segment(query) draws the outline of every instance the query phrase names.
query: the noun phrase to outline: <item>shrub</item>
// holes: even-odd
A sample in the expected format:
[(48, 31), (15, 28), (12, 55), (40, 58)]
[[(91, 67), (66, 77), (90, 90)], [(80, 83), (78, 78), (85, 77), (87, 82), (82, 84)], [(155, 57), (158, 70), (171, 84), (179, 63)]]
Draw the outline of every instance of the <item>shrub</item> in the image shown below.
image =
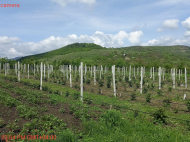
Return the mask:
[(46, 83), (48, 79), (47, 77), (46, 77), (43, 78)]
[(152, 95), (148, 94), (144, 97), (146, 98), (146, 102), (150, 103), (151, 101), (151, 96)]
[(62, 85), (66, 85), (66, 80), (63, 80), (62, 83)]
[(158, 96), (162, 96), (162, 90), (157, 90), (157, 94)]
[(103, 80), (99, 80), (99, 87), (103, 87), (104, 83)]
[(76, 84), (75, 83), (74, 88), (78, 89), (80, 87)]
[(81, 95), (77, 92), (75, 93), (74, 94), (74, 99), (77, 100), (80, 96)]
[(111, 127), (116, 126), (122, 126), (123, 120), (122, 121), (122, 116), (120, 112), (121, 111), (118, 111), (113, 109), (111, 110), (106, 111), (106, 113), (105, 113), (100, 116), (100, 120), (105, 122), (107, 126)]
[(53, 98), (50, 98), (49, 103), (51, 105), (56, 105), (57, 104), (57, 100)]
[(53, 91), (54, 94), (60, 95), (60, 91), (58, 90)]
[(69, 108), (70, 110), (71, 115), (72, 114), (78, 109), (74, 106), (70, 106)]
[(169, 107), (171, 102), (171, 99), (167, 98), (166, 97), (163, 101), (163, 106), (165, 107)]
[(174, 113), (178, 113), (178, 109), (176, 108), (174, 108)]
[(90, 79), (86, 79), (86, 84), (90, 84), (91, 80), (90, 82)]
[(67, 97), (71, 94), (70, 93), (69, 91), (66, 91), (65, 97)]
[(101, 89), (99, 87), (98, 92), (98, 94), (101, 94)]
[(111, 78), (113, 78), (111, 76), (107, 76), (107, 82), (111, 82)]
[(152, 82), (151, 87), (153, 90), (155, 86), (154, 87), (154, 83), (153, 84)]
[(92, 102), (90, 98), (85, 98), (84, 100), (89, 106)]
[(145, 84), (145, 80), (143, 80), (143, 86)]
[(129, 86), (132, 87), (133, 85), (132, 81), (129, 81)]
[(99, 76), (96, 76), (96, 81), (99, 81), (100, 80)]
[(42, 90), (44, 91), (48, 91), (48, 87), (45, 85), (46, 86), (42, 86)]
[(56, 139), (57, 141), (64, 142), (78, 142), (76, 135), (69, 129), (65, 129), (67, 130), (60, 131), (57, 136)]
[(136, 83), (136, 87), (139, 88), (140, 88), (140, 84), (138, 83)]
[(134, 92), (131, 96), (131, 100), (136, 100), (136, 94)]
[(181, 82), (179, 81), (177, 81), (177, 85), (180, 86)]
[(83, 83), (87, 82), (86, 81), (85, 76), (83, 76)]
[(126, 76), (125, 79), (126, 82), (130, 81), (129, 80), (128, 76)]
[(126, 83), (124, 83), (122, 84), (126, 92), (127, 87)]
[(168, 87), (168, 92), (172, 92), (172, 87)]
[(65, 112), (64, 108), (62, 108), (58, 111), (61, 113), (65, 113)]
[(75, 112), (74, 113), (75, 118), (80, 118), (81, 116), (81, 112), (82, 111), (78, 110)]
[(54, 91), (50, 88), (49, 87), (48, 91), (50, 94)]
[(187, 99), (186, 101), (186, 105), (189, 112), (190, 112), (190, 99)]
[(164, 113), (164, 109), (163, 108), (159, 108), (156, 112), (154, 112), (153, 116), (154, 118), (153, 123), (159, 122), (157, 123), (162, 123), (166, 124), (166, 115)]
[(149, 91), (148, 90), (145, 86), (143, 89), (143, 93), (145, 94)]
[(111, 82), (107, 82), (107, 88), (111, 88)]

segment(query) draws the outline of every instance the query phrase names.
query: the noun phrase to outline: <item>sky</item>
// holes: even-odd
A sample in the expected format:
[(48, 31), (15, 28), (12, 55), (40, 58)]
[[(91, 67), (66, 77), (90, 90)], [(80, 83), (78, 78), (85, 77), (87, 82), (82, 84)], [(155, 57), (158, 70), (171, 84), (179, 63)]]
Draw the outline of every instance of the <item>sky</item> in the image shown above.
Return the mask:
[[(108, 48), (113, 47), (115, 48), (133, 46), (137, 45), (142, 46), (165, 45), (165, 46), (174, 45), (183, 45), (190, 46), (190, 0), (130, 0), (39, 0), (0, 0), (0, 58), (6, 57), (11, 58), (41, 53), (57, 49), (73, 43), (94, 43)], [(4, 4), (15, 4), (20, 6), (18, 7), (4, 7)]]

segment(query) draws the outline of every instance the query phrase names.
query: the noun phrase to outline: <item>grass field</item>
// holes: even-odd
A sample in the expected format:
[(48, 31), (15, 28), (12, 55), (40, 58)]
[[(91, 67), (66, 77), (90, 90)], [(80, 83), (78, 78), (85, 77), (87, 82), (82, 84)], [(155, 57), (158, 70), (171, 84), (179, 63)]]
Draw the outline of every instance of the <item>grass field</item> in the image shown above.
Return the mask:
[[(17, 82), (16, 74), (15, 76), (13, 70), (6, 78), (2, 73), (0, 76), (0, 105), (1, 111), (0, 118), (0, 135), (47, 135), (56, 135), (56, 141), (93, 141), (91, 142), (100, 141), (104, 142), (117, 141), (173, 141), (190, 141), (190, 127), (189, 123), (182, 120), (189, 120), (189, 110), (187, 109), (186, 102), (182, 100), (184, 92), (189, 99), (189, 90), (183, 86), (176, 86), (176, 89), (169, 89), (172, 85), (169, 74), (166, 74), (161, 95), (158, 92), (158, 80), (156, 77), (154, 83), (156, 87), (150, 88), (153, 81), (151, 80), (147, 71), (145, 79), (150, 84), (149, 89), (148, 87), (146, 81), (142, 88), (148, 88), (146, 93), (140, 94), (136, 83), (139, 83), (138, 79), (132, 78), (132, 87), (130, 82), (123, 80), (119, 74), (116, 74), (117, 97), (113, 97), (113, 88), (108, 88), (106, 84), (108, 82), (106, 78), (111, 74), (109, 73), (102, 75), (104, 83), (102, 87), (98, 86), (102, 83), (97, 81), (97, 85), (93, 85), (93, 77), (90, 77), (90, 73), (88, 71), (84, 85), (84, 102), (81, 104), (80, 97), (80, 91), (79, 84), (80, 80), (77, 81), (78, 76), (73, 73), (72, 89), (69, 86), (69, 82), (61, 72), (54, 71), (49, 79), (44, 79), (42, 92), (39, 88), (40, 81), (37, 73), (35, 78), (31, 72), (30, 79), (25, 79), (28, 75), (21, 75), (21, 81)], [(146, 94), (151, 94), (150, 98), (150, 102), (147, 102)], [(180, 85), (185, 83), (182, 76)], [(160, 115), (163, 109), (165, 115)], [(90, 79), (90, 84), (86, 82)], [(167, 101), (169, 98), (169, 104)]]

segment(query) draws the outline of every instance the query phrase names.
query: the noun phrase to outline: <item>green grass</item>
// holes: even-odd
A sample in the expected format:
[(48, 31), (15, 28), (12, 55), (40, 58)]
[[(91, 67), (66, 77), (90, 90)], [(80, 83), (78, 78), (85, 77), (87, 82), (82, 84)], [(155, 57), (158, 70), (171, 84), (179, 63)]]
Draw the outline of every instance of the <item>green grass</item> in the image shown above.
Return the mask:
[[(64, 103), (69, 104), (77, 108), (84, 108), (89, 111), (100, 111), (101, 115), (98, 115), (99, 118), (95, 120), (91, 119), (89, 120), (83, 117), (81, 118), (84, 128), (78, 133), (74, 133), (69, 130), (66, 130), (57, 134), (58, 139), (57, 141), (73, 141), (94, 142), (98, 141), (103, 142), (121, 142), (119, 141), (126, 142), (137, 142), (145, 142), (150, 141), (167, 142), (182, 141), (186, 142), (190, 141), (190, 131), (188, 130), (188, 126), (185, 122), (178, 120), (171, 119), (167, 118), (166, 121), (168, 125), (160, 124), (153, 124), (153, 117), (147, 114), (139, 113), (135, 115), (133, 111), (126, 109), (120, 109), (120, 111), (113, 110), (109, 110), (101, 109), (101, 102), (128, 108), (136, 110), (145, 112), (154, 113), (158, 109), (153, 106), (150, 106), (146, 103), (137, 102), (133, 102), (126, 100), (120, 100), (116, 97), (109, 97), (101, 95), (96, 95), (92, 93), (84, 92), (84, 98), (88, 98), (96, 100), (91, 102), (97, 106), (91, 107), (79, 101), (81, 99), (75, 100), (73, 94), (80, 91), (73, 90), (72, 88), (68, 88), (47, 82), (43, 82), (43, 85), (45, 85), (49, 88), (65, 93), (69, 90), (70, 94), (68, 97), (60, 96), (62, 95), (51, 94), (47, 94), (50, 98), (54, 99), (58, 103)], [(189, 113), (177, 114), (173, 112), (168, 109), (165, 110), (165, 115), (171, 117), (189, 120)], [(21, 81), (27, 81), (31, 84), (32, 83), (39, 83), (39, 81), (30, 79), (21, 79)], [(82, 111), (78, 111), (73, 114), (79, 117), (81, 115)], [(27, 91), (30, 87), (25, 88)], [(0, 75), (1, 76), (5, 75)]]

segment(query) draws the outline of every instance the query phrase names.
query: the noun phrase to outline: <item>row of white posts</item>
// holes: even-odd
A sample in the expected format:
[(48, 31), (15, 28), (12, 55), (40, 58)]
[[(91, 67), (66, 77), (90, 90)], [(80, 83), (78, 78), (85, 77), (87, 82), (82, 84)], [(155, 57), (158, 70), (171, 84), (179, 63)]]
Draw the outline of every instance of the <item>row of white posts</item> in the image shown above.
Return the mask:
[[(79, 72), (81, 79), (81, 101), (83, 101), (83, 64), (81, 61), (81, 65), (79, 67)], [(20, 68), (25, 71), (26, 71), (26, 67), (25, 63), (24, 66), (20, 67), (20, 64), (18, 61), (18, 67), (16, 63), (15, 66), (15, 71), (17, 75), (18, 73), (18, 81), (20, 81)], [(41, 72), (40, 86), (40, 90), (42, 90), (42, 83), (43, 69), (44, 71), (44, 78), (45, 76), (46, 65), (41, 62), (40, 70)], [(164, 75), (165, 69), (162, 69), (160, 66), (158, 70), (159, 84), (159, 91), (161, 88), (161, 76), (163, 73), (163, 81), (164, 79)], [(177, 71), (174, 67), (172, 70), (171, 68), (171, 75), (173, 82), (173, 87), (175, 90), (175, 77), (177, 77)], [(114, 95), (116, 98), (116, 94), (115, 75), (115, 64), (112, 68), (113, 82)], [(140, 90), (141, 95), (142, 93), (143, 78), (145, 75), (145, 68), (141, 67), (141, 73)], [(67, 77), (68, 80), (68, 66), (63, 66), (65, 65), (59, 67), (59, 68)], [(10, 65), (7, 63), (6, 62), (3, 66), (3, 68), (5, 71), (5, 77), (6, 75), (10, 69)], [(70, 81), (70, 87), (72, 87), (72, 78), (71, 74), (73, 70), (72, 71), (73, 66), (69, 65)], [(151, 67), (150, 72), (150, 78), (153, 78), (153, 82), (154, 80), (154, 67)], [(49, 79), (49, 74), (53, 71), (53, 67), (52, 65), (48, 65), (48, 77)], [(96, 85), (96, 66), (94, 66), (94, 85)], [(101, 79), (101, 74), (103, 74), (103, 69), (102, 64), (100, 68), (98, 68), (100, 72), (100, 77)], [(185, 86), (187, 89), (187, 84), (186, 67), (185, 70)], [(125, 67), (123, 67), (122, 70), (124, 78), (125, 78), (125, 72), (126, 72), (127, 73), (127, 69), (126, 67), (126, 71), (125, 70)], [(129, 82), (131, 79), (131, 65), (129, 68)], [(180, 69), (179, 72), (179, 81), (182, 74), (182, 72)], [(85, 64), (85, 79), (86, 77), (87, 67)], [(91, 71), (91, 77), (92, 75), (92, 67), (93, 66), (89, 67), (89, 71)], [(28, 80), (29, 78), (29, 63), (28, 65)], [(34, 69), (33, 71), (35, 76), (35, 63), (34, 65)], [(75, 66), (75, 73), (76, 75), (77, 67), (77, 66)], [(108, 72), (107, 67), (105, 67), (105, 72)], [(39, 70), (38, 65), (36, 67), (38, 73)], [(139, 68), (137, 68), (137, 75), (139, 72)], [(134, 78), (135, 76), (135, 66), (134, 68)], [(0, 64), (0, 72), (1, 70), (1, 62)], [(118, 67), (118, 72), (120, 72), (120, 70)], [(175, 70), (176, 72), (176, 74), (175, 75)]]

